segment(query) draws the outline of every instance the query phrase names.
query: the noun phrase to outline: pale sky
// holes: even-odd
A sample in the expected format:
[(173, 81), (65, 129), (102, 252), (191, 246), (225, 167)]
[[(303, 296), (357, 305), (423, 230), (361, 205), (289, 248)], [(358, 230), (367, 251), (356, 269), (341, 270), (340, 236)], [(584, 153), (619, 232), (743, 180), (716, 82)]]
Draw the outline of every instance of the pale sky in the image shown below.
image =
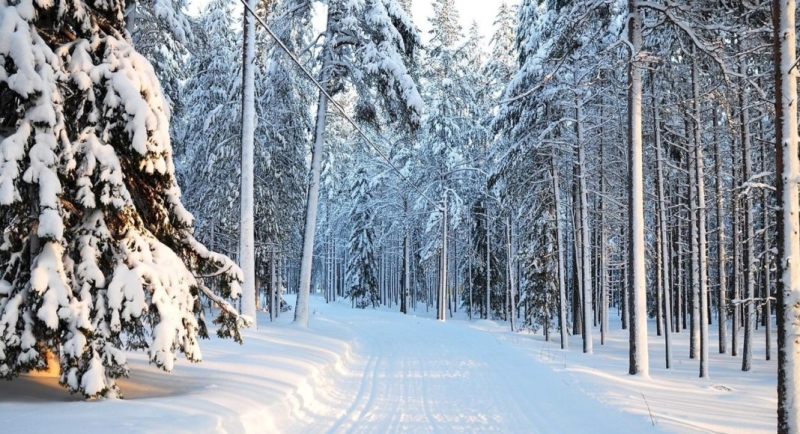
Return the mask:
[[(487, 44), (493, 32), (493, 24), (500, 6), (504, 2), (510, 5), (518, 5), (520, 0), (454, 0), (461, 20), (463, 31), (466, 35), (473, 21), (476, 20)], [(412, 15), (423, 35), (423, 40), (427, 41), (430, 27), (428, 21), (433, 12), (432, 4), (433, 0), (412, 0)], [(191, 15), (198, 15), (210, 0), (190, 0), (188, 10)], [(320, 17), (321, 27), (324, 29), (324, 17)], [(235, 10), (239, 11), (238, 5)]]
[[(477, 22), (485, 40), (487, 44), (494, 30), (493, 24), (500, 6), (504, 2), (510, 5), (515, 5), (519, 3), (519, 0), (454, 0), (457, 9), (459, 13), (463, 30), (465, 34), (469, 29), (473, 21)], [(424, 40), (427, 40), (430, 27), (427, 19), (433, 14), (432, 0), (413, 0), (412, 5), (412, 14), (415, 21), (422, 32)]]

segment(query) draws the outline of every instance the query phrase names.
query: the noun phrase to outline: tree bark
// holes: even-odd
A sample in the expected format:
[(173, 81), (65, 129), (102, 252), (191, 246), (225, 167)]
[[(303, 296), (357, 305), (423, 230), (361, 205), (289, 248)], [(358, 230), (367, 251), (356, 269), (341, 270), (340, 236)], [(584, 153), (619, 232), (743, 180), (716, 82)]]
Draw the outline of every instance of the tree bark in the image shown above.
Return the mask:
[[(299, 281), (294, 320), (300, 327), (308, 327), (309, 317), (309, 304), (312, 268), (314, 244), (320, 185), (321, 168), (328, 100), (324, 93), (320, 90), (312, 152), (311, 175), (307, 196), (303, 241), (303, 252), (301, 260)], [(324, 89), (328, 88), (329, 71), (332, 63), (332, 49), (329, 45), (332, 39), (332, 33), (327, 29), (325, 41), (324, 53), (320, 83)], [(328, 20), (330, 23), (332, 9), (328, 10)]]
[(661, 283), (663, 298), (663, 309), (665, 352), (665, 365), (668, 370), (671, 366), (671, 345), (672, 315), (669, 279), (670, 273), (669, 249), (667, 221), (667, 210), (668, 206), (665, 195), (664, 182), (663, 153), (661, 139), (661, 124), (658, 98), (655, 91), (655, 75), (653, 81), (653, 95), (654, 135), (657, 155), (658, 217), (660, 239)]
[[(744, 333), (742, 367), (742, 371), (750, 371), (752, 362), (752, 354), (753, 336), (755, 325), (755, 271), (754, 267), (755, 253), (755, 237), (753, 227), (754, 222), (753, 215), (753, 201), (752, 194), (747, 193), (744, 200), (744, 226), (746, 233), (746, 247), (743, 251), (744, 255), (743, 259), (745, 287), (744, 314)], [(749, 182), (752, 175), (752, 149), (751, 144), (749, 108), (750, 102), (744, 78), (742, 78), (740, 84), (740, 114), (743, 173), (742, 178), (744, 182)], [(746, 61), (742, 58), (739, 72), (744, 77), (746, 73)]]
[(718, 291), (718, 345), (720, 354), (725, 354), (727, 351), (727, 298), (726, 247), (725, 216), (723, 186), (722, 165), (722, 154), (718, 128), (719, 124), (716, 107), (713, 111), (713, 122), (715, 150), (716, 199), (717, 219), (717, 242), (718, 256), (717, 267), (719, 288)]
[(629, 202), (630, 250), (629, 255), (630, 271), (630, 282), (629, 305), (630, 309), (629, 374), (636, 375), (649, 376), (649, 369), (647, 333), (646, 284), (644, 230), (642, 142), (642, 75), (639, 57), (642, 46), (642, 19), (635, 0), (628, 0), (628, 39), (632, 46), (632, 60), (629, 66), (628, 110), (629, 158)]
[(551, 175), (553, 188), (555, 212), (554, 213), (556, 222), (558, 259), (559, 308), (559, 328), (561, 336), (561, 349), (569, 349), (569, 333), (567, 327), (567, 306), (566, 291), (565, 272), (564, 247), (562, 225), (560, 191), (558, 173), (556, 165), (555, 154), (551, 154)]
[(695, 156), (697, 210), (699, 278), (699, 311), (700, 368), (699, 377), (704, 378), (709, 376), (708, 361), (709, 357), (708, 342), (708, 286), (707, 255), (706, 210), (704, 169), (704, 157), (701, 134), (699, 79), (696, 61), (697, 55), (696, 50), (693, 45), (692, 79), (693, 91), (693, 105)]
[(591, 249), (586, 178), (585, 150), (583, 142), (582, 103), (579, 98), (576, 102), (576, 130), (578, 162), (578, 204), (581, 235), (580, 255), (581, 259), (583, 322), (582, 334), (583, 338), (583, 353), (593, 354), (592, 303)]
[[(242, 103), (241, 181), (240, 204), (240, 228), (239, 261), (244, 277), (242, 288), (242, 315), (252, 318), (252, 327), (257, 328), (254, 235), (254, 142), (256, 115), (255, 110), (255, 64), (255, 19), (245, 10), (244, 15), (243, 76)], [(250, 8), (255, 11), (257, 0), (248, 0)]]
[(776, 141), (776, 187), (781, 209), (778, 219), (778, 266), (780, 278), (777, 282), (778, 301), (777, 306), (778, 328), (778, 431), (782, 433), (796, 433), (800, 428), (800, 381), (797, 377), (800, 366), (800, 345), (796, 338), (800, 332), (800, 248), (800, 207), (798, 181), (800, 170), (798, 159), (797, 82), (795, 19), (796, 2), (792, 0), (773, 0), (772, 5), (774, 30)]

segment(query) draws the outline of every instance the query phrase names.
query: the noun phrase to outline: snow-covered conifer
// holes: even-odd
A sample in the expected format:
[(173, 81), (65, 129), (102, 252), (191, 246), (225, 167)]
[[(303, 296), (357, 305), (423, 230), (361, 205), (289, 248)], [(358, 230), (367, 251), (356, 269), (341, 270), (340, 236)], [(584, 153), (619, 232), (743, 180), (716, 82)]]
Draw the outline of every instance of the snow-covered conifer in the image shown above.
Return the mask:
[(239, 339), (240, 317), (230, 305), (205, 287), (198, 276), (216, 274), (222, 279), (221, 297), (238, 298), (241, 272), (228, 258), (205, 249), (192, 235), (193, 219), (181, 203), (170, 146), (167, 104), (152, 67), (125, 39), (123, 4), (91, 1), (37, 3), (0, 1), (0, 89), (0, 213), (6, 225), (0, 250), (2, 269), (0, 297), (0, 377), (10, 378), (28, 370), (45, 368), (48, 351), (58, 356), (62, 385), (86, 396), (116, 396), (119, 391), (114, 379), (127, 375), (125, 349), (145, 349), (151, 362), (168, 371), (173, 367), (177, 352), (196, 362), (202, 359), (197, 338), (207, 335), (200, 299), (202, 293), (221, 305), (218, 334)]
[(378, 302), (378, 285), (375, 254), (374, 217), (371, 207), (371, 191), (374, 187), (371, 183), (366, 169), (362, 164), (354, 175), (354, 184), (351, 190), (352, 210), (350, 216), (351, 231), (348, 244), (349, 260), (347, 269), (348, 289), (348, 295), (353, 301), (357, 307), (363, 308), (369, 305), (376, 306)]

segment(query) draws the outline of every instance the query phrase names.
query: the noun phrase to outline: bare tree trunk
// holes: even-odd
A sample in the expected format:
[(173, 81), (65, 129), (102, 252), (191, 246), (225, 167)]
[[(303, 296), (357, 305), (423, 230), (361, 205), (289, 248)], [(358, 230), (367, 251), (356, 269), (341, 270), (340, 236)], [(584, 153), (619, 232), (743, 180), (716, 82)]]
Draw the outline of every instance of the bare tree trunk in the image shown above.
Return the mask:
[(724, 355), (727, 351), (727, 299), (726, 248), (725, 215), (724, 202), (722, 168), (722, 154), (719, 134), (718, 115), (716, 107), (713, 111), (713, 122), (715, 149), (716, 198), (717, 220), (717, 241), (718, 257), (717, 268), (719, 285), (718, 296), (718, 338), (719, 353)]
[(568, 349), (569, 345), (569, 334), (567, 328), (567, 308), (564, 255), (564, 248), (562, 224), (560, 192), (558, 173), (556, 165), (555, 154), (551, 154), (551, 175), (553, 188), (557, 237), (558, 263), (559, 305), (559, 328), (561, 336), (561, 349)]
[[(733, 284), (732, 298), (737, 301), (740, 297), (741, 287), (741, 264), (742, 258), (740, 239), (741, 241), (741, 220), (739, 207), (740, 201), (735, 195), (732, 199), (733, 229), (733, 238), (734, 246), (738, 247), (733, 249)], [(741, 321), (741, 310), (739, 304), (732, 304), (733, 314), (731, 325), (731, 355), (735, 357), (739, 355), (739, 338), (738, 331)], [(736, 168), (741, 166), (734, 160), (733, 178), (737, 183), (740, 178), (739, 174), (741, 171)]]
[[(319, 94), (311, 164), (311, 177), (307, 195), (305, 219), (303, 238), (303, 250), (299, 274), (299, 282), (294, 320), (300, 327), (308, 327), (309, 317), (309, 304), (315, 232), (320, 187), (321, 163), (325, 133), (325, 129), (328, 100), (322, 90)], [(332, 33), (328, 29), (326, 33), (323, 62), (320, 82), (323, 88), (327, 90), (330, 70), (332, 61), (332, 47), (327, 46), (332, 39)], [(328, 9), (328, 22), (332, 19), (333, 8)]]
[[(605, 164), (606, 164), (604, 144), (602, 140), (603, 135), (601, 131), (600, 150), (600, 187), (601, 193), (599, 199), (599, 205), (600, 211), (599, 220), (599, 251), (598, 256), (599, 260), (598, 269), (598, 273), (599, 277), (597, 281), (600, 286), (599, 306), (600, 310), (600, 319), (601, 345), (604, 345), (609, 329), (609, 306), (607, 276), (607, 260), (606, 253), (607, 235), (605, 226), (606, 224), (606, 201), (605, 196), (607, 192), (605, 177)], [(603, 115), (603, 111), (601, 107), (601, 118)]]
[[(753, 335), (755, 324), (755, 311), (754, 307), (755, 291), (755, 271), (754, 267), (755, 253), (755, 237), (753, 227), (754, 223), (753, 214), (753, 199), (751, 194), (747, 192), (744, 202), (744, 226), (746, 233), (746, 247), (744, 251), (744, 276), (746, 287), (746, 291), (744, 303), (745, 313), (744, 324), (745, 328), (744, 333), (742, 370), (747, 371), (751, 370), (752, 358)], [(749, 107), (750, 103), (744, 78), (742, 78), (740, 86), (740, 106), (743, 176), (744, 182), (749, 182), (752, 175), (752, 167)], [(744, 58), (740, 64), (740, 73), (744, 77), (747, 71)]]
[(778, 330), (778, 431), (782, 433), (796, 433), (800, 428), (800, 382), (796, 376), (799, 370), (800, 346), (796, 338), (800, 332), (800, 258), (800, 210), (798, 180), (800, 176), (800, 165), (798, 161), (797, 82), (795, 20), (796, 2), (789, 0), (773, 0), (772, 5), (774, 32), (776, 137), (776, 186), (782, 212), (778, 218), (778, 269), (780, 278), (777, 282), (778, 303), (777, 308)]
[(489, 207), (487, 202), (486, 211), (486, 268), (486, 296), (485, 303), (486, 319), (491, 319), (491, 261), (490, 250), (491, 228), (491, 220), (489, 214)]
[(510, 300), (508, 308), (511, 311), (509, 316), (511, 331), (515, 330), (514, 322), (515, 316), (515, 297), (514, 293), (515, 287), (513, 268), (513, 257), (514, 253), (512, 249), (512, 235), (511, 218), (509, 214), (506, 221), (507, 245), (507, 252), (508, 258), (507, 262), (508, 284), (508, 293)]
[(704, 173), (704, 157), (701, 134), (699, 79), (697, 65), (697, 53), (693, 45), (692, 79), (693, 89), (693, 106), (695, 153), (695, 160), (697, 199), (697, 213), (699, 260), (699, 307), (700, 369), (699, 376), (703, 378), (708, 377), (709, 372), (708, 363), (709, 356), (708, 343), (708, 288), (706, 214), (705, 184)]
[[(764, 298), (765, 339), (765, 360), (771, 360), (771, 345), (772, 329), (771, 318), (772, 314), (771, 309), (771, 263), (770, 226), (770, 218), (772, 211), (769, 205), (769, 195), (767, 189), (762, 189), (762, 193), (763, 238), (764, 247), (763, 260), (764, 286), (763, 290)], [(768, 172), (769, 168), (767, 164), (767, 142), (763, 142), (762, 147), (762, 154), (763, 172)]]
[[(696, 163), (696, 156), (693, 152), (688, 154), (688, 174), (687, 174), (689, 193), (690, 215), (689, 223), (690, 227), (691, 263), (691, 305), (690, 328), (690, 358), (694, 359), (698, 358), (699, 342), (699, 312), (700, 308), (699, 303), (700, 268), (699, 263), (698, 225), (697, 218), (699, 206), (697, 202), (697, 184), (695, 167)], [(685, 121), (687, 135), (692, 129), (688, 116)]]
[(630, 264), (630, 329), (629, 374), (636, 375), (649, 376), (649, 362), (647, 334), (646, 283), (644, 231), (642, 141), (642, 77), (641, 66), (638, 62), (642, 45), (642, 20), (636, 0), (628, 0), (628, 39), (632, 46), (632, 55), (633, 59), (629, 65), (628, 113), (629, 119), (629, 188)]
[(670, 274), (669, 247), (667, 220), (667, 204), (664, 187), (664, 172), (663, 153), (661, 139), (661, 125), (658, 96), (656, 96), (655, 79), (654, 75), (653, 84), (653, 105), (655, 141), (657, 156), (658, 219), (660, 240), (661, 285), (663, 296), (663, 309), (665, 348), (665, 363), (668, 370), (671, 366), (671, 343), (672, 315), (669, 279)]
[[(252, 321), (252, 327), (257, 329), (256, 303), (254, 217), (254, 139), (256, 118), (255, 101), (255, 19), (245, 11), (243, 57), (242, 120), (240, 217), (239, 264), (242, 270), (244, 278), (242, 286), (242, 315), (250, 317)], [(249, 7), (254, 11), (256, 7), (256, 0), (248, 0)]]
[(448, 280), (448, 225), (447, 221), (448, 217), (448, 205), (446, 192), (443, 199), (442, 220), (441, 258), (440, 271), (440, 282), (438, 294), (438, 304), (437, 319), (445, 322), (446, 318), (445, 306), (447, 302), (446, 295)]
[(593, 354), (592, 317), (592, 294), (591, 255), (590, 234), (586, 180), (586, 174), (585, 151), (583, 141), (582, 102), (579, 98), (576, 102), (576, 127), (578, 163), (578, 181), (579, 195), (578, 204), (581, 233), (581, 253), (583, 324), (582, 334), (583, 338), (583, 353)]

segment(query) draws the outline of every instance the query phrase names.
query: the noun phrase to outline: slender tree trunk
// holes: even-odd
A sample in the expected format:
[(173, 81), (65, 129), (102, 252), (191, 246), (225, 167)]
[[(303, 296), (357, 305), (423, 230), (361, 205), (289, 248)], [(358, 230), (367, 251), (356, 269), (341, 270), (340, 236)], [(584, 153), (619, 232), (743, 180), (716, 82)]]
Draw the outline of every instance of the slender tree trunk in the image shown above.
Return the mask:
[(490, 250), (491, 228), (491, 220), (489, 214), (489, 207), (487, 202), (486, 211), (486, 268), (485, 266), (486, 274), (486, 296), (485, 303), (486, 319), (491, 319), (491, 261)]
[(800, 252), (800, 210), (798, 180), (800, 176), (800, 165), (798, 161), (797, 84), (798, 75), (796, 61), (795, 13), (796, 3), (791, 0), (773, 0), (772, 5), (774, 32), (776, 138), (776, 192), (782, 211), (777, 220), (778, 232), (778, 268), (780, 277), (777, 281), (778, 357), (778, 431), (782, 433), (796, 433), (800, 428), (800, 381), (797, 377), (800, 367), (800, 344), (797, 340), (800, 330)]
[[(599, 205), (600, 211), (599, 220), (599, 234), (598, 273), (599, 277), (597, 281), (600, 287), (599, 305), (600, 311), (600, 319), (601, 345), (604, 345), (609, 329), (609, 303), (608, 296), (607, 267), (606, 246), (607, 242), (606, 223), (606, 199), (607, 189), (605, 177), (605, 166), (606, 162), (605, 153), (605, 147), (602, 139), (603, 135), (601, 131), (600, 150), (600, 187), (601, 193), (599, 199)], [(603, 115), (603, 110), (601, 106), (601, 119)]]
[[(697, 183), (695, 167), (696, 163), (696, 156), (693, 152), (688, 154), (688, 164), (687, 183), (689, 191), (690, 219), (689, 223), (690, 227), (691, 263), (691, 306), (690, 327), (690, 358), (694, 359), (698, 358), (699, 342), (699, 287), (700, 283), (698, 231), (698, 214), (697, 191), (696, 187)], [(688, 118), (685, 118), (685, 124), (687, 135), (692, 128)]]
[(508, 284), (508, 293), (510, 300), (508, 308), (510, 312), (509, 318), (511, 330), (515, 330), (514, 320), (516, 315), (515, 310), (515, 286), (513, 268), (513, 259), (514, 253), (512, 247), (512, 233), (511, 218), (509, 214), (506, 221), (507, 247), (507, 252), (508, 258), (507, 262)]
[[(744, 276), (746, 287), (746, 291), (744, 303), (745, 312), (744, 325), (745, 326), (743, 348), (742, 370), (747, 371), (751, 370), (752, 358), (753, 335), (755, 324), (755, 271), (754, 267), (755, 255), (755, 237), (753, 227), (754, 223), (753, 212), (753, 201), (752, 194), (748, 193), (744, 199), (744, 226), (746, 233), (746, 247), (744, 251)], [(740, 110), (742, 150), (743, 176), (744, 182), (749, 182), (752, 175), (752, 150), (749, 123), (750, 123), (749, 110), (750, 101), (744, 78), (742, 77), (740, 87)], [(740, 73), (743, 77), (747, 74), (746, 63), (742, 58), (740, 65)]]
[[(242, 314), (251, 318), (253, 322), (251, 326), (257, 329), (256, 304), (254, 217), (254, 141), (256, 117), (255, 106), (255, 24), (255, 19), (245, 10), (243, 58), (242, 121), (240, 219), (239, 264), (242, 270), (244, 278), (242, 286)], [(257, 0), (247, 0), (251, 9), (255, 11)]]
[(644, 231), (642, 141), (642, 75), (639, 57), (642, 46), (642, 19), (635, 0), (629, 0), (628, 31), (628, 39), (632, 45), (633, 59), (629, 65), (628, 113), (629, 119), (629, 194), (630, 260), (630, 287), (629, 302), (631, 311), (629, 350), (629, 374), (636, 375), (649, 376), (649, 361), (647, 335), (646, 282)]
[[(328, 100), (321, 90), (318, 103), (311, 164), (311, 180), (308, 188), (303, 239), (303, 252), (301, 260), (299, 281), (294, 320), (300, 327), (308, 327), (309, 317), (309, 304), (315, 232), (319, 196), (321, 169), (321, 161), (323, 149)], [(323, 88), (328, 89), (329, 71), (331, 67), (332, 59), (331, 47), (328, 46), (333, 37), (329, 29), (326, 34), (321, 77), (321, 84)], [(332, 10), (328, 10), (328, 20), (330, 23)]]
[(446, 321), (446, 313), (445, 309), (447, 301), (446, 296), (448, 281), (448, 225), (447, 221), (448, 217), (448, 205), (446, 193), (443, 200), (442, 219), (442, 237), (441, 241), (442, 245), (441, 250), (440, 283), (438, 297), (438, 308), (437, 319), (441, 321)]
[(276, 253), (274, 247), (273, 250), (270, 254), (270, 289), (269, 293), (270, 301), (269, 305), (270, 315), (270, 320), (275, 322), (276, 318), (276, 310), (278, 306), (276, 298), (277, 293), (276, 288), (277, 284), (276, 267)]
[(708, 361), (709, 357), (708, 340), (708, 291), (706, 211), (704, 168), (704, 157), (701, 134), (701, 123), (699, 81), (696, 50), (693, 45), (693, 54), (692, 70), (694, 126), (696, 184), (697, 194), (697, 214), (699, 259), (699, 310), (700, 366), (699, 377), (704, 378), (709, 376)]
[(654, 131), (657, 156), (658, 216), (659, 232), (660, 236), (661, 284), (663, 294), (664, 324), (663, 328), (665, 341), (665, 363), (668, 370), (671, 366), (671, 323), (672, 317), (669, 278), (670, 274), (669, 247), (667, 220), (667, 210), (668, 206), (665, 195), (664, 184), (664, 159), (661, 140), (661, 125), (658, 96), (656, 96), (655, 79), (654, 75), (653, 84), (653, 97)]
[(718, 345), (720, 354), (725, 354), (727, 350), (727, 299), (726, 246), (725, 217), (722, 168), (722, 154), (719, 134), (718, 115), (716, 107), (713, 111), (713, 124), (715, 148), (716, 199), (717, 221), (717, 242), (718, 256), (717, 269), (719, 285), (718, 294)]
[(581, 234), (581, 247), (580, 251), (581, 257), (582, 281), (583, 331), (583, 353), (593, 354), (592, 305), (592, 294), (591, 255), (590, 234), (586, 180), (586, 174), (585, 151), (583, 142), (582, 101), (578, 100), (576, 104), (576, 128), (578, 161), (579, 211)]
[[(473, 312), (474, 308), (473, 299), (472, 262), (473, 262), (472, 254), (470, 254), (468, 264), (468, 280), (469, 302), (469, 310), (468, 308), (469, 319), (472, 320)], [(470, 250), (474, 247), (470, 246)]]
[[(769, 198), (769, 194), (767, 189), (762, 189), (762, 203), (763, 232), (763, 241), (764, 245), (763, 262), (764, 286), (763, 290), (764, 298), (765, 339), (765, 360), (771, 360), (771, 351), (772, 329), (771, 318), (772, 314), (771, 309), (771, 288), (772, 284), (771, 280), (771, 239), (769, 227), (770, 227), (770, 217), (773, 211), (770, 209)], [(762, 147), (762, 160), (763, 172), (768, 172), (769, 168), (767, 164), (767, 142), (763, 142)]]
[(551, 154), (551, 174), (554, 198), (554, 214), (556, 222), (558, 261), (559, 308), (559, 328), (561, 336), (561, 349), (569, 349), (569, 333), (567, 329), (567, 303), (566, 292), (565, 271), (564, 248), (561, 209), (560, 191), (558, 173), (556, 165), (555, 154)]
[[(733, 288), (732, 295), (734, 301), (740, 299), (741, 287), (741, 263), (742, 259), (741, 246), (741, 219), (739, 207), (740, 201), (735, 195), (732, 199), (733, 229), (733, 239), (735, 248), (733, 250), (733, 280), (732, 284)], [(739, 337), (738, 332), (741, 320), (741, 310), (738, 302), (732, 305), (733, 312), (731, 324), (731, 355), (735, 358), (739, 353)], [(738, 174), (742, 171), (736, 168), (740, 165), (736, 164), (738, 159), (734, 156), (734, 160), (733, 179), (737, 181), (741, 178)]]

